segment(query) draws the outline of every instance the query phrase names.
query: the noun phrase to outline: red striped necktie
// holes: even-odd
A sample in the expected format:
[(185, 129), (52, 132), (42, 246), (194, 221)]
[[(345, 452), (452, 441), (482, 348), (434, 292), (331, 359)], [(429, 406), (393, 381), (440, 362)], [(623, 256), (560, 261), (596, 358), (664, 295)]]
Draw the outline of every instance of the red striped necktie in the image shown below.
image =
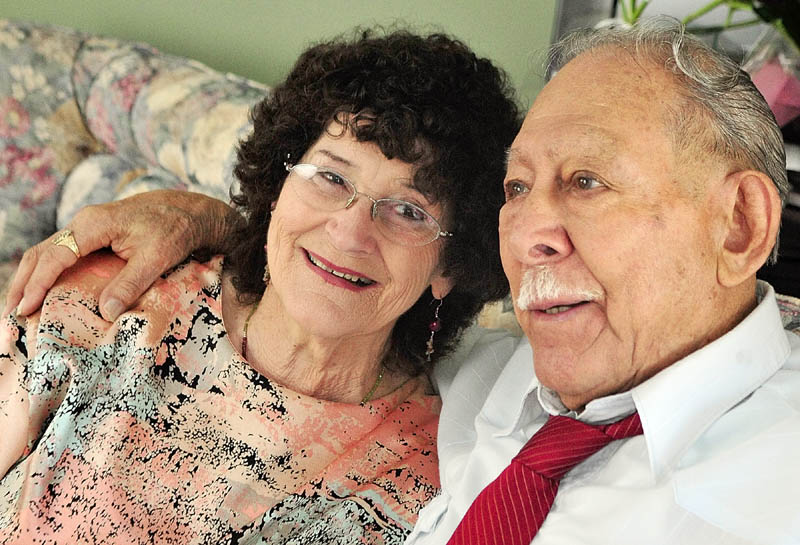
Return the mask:
[(576, 465), (614, 440), (635, 436), (642, 433), (642, 426), (637, 412), (618, 422), (602, 426), (593, 426), (565, 416), (551, 416), (545, 424), (525, 445), (501, 474), (480, 493), (470, 507), (447, 545), (529, 545), (543, 523), (554, 501), (561, 478)]

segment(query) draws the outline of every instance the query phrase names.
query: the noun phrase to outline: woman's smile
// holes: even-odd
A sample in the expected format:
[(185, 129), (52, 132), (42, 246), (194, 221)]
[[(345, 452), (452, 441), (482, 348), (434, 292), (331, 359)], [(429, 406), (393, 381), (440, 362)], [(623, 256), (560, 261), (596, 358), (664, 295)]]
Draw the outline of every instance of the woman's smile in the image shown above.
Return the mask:
[[(315, 205), (314, 195), (298, 191), (294, 185), (310, 182), (290, 171), (272, 212), (267, 237), (267, 249), (271, 278), (268, 290), (269, 300), (278, 305), (271, 314), (283, 313), (308, 334), (326, 339), (357, 336), (372, 345), (384, 346), (386, 338), (399, 317), (418, 300), (426, 289), (435, 288), (437, 294), (444, 295), (450, 290), (450, 280), (442, 275), (438, 262), (441, 249), (441, 241), (419, 246), (404, 245), (382, 233), (372, 215), (372, 203), (367, 199), (328, 210)], [(414, 178), (416, 166), (396, 158), (389, 160), (375, 143), (358, 141), (351, 130), (336, 134), (335, 126), (323, 133), (298, 161), (302, 164), (316, 165), (354, 182), (366, 192), (380, 197), (403, 197), (405, 201), (424, 199), (408, 182)], [(436, 218), (442, 215), (441, 205), (427, 204)]]
[(327, 282), (336, 286), (340, 286), (353, 291), (359, 291), (377, 285), (375, 281), (362, 274), (347, 268), (336, 266), (323, 258), (307, 250), (303, 249), (309, 264), (313, 271), (323, 278)]

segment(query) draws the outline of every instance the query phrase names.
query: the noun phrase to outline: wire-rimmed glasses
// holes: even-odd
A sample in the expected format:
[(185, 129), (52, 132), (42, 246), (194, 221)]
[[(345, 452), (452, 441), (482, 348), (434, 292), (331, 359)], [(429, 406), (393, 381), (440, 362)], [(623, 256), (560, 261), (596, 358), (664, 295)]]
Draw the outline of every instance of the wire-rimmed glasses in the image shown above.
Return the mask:
[(391, 240), (405, 246), (421, 246), (432, 242), (440, 237), (452, 237), (453, 233), (443, 231), (437, 220), (422, 208), (410, 202), (391, 198), (376, 199), (356, 189), (352, 182), (335, 171), (307, 163), (293, 164), (286, 163), (286, 170), (291, 174), (296, 174), (297, 180), (291, 184), (299, 198), (317, 209), (332, 211), (350, 207), (360, 194), (372, 201), (371, 215), (381, 233)]

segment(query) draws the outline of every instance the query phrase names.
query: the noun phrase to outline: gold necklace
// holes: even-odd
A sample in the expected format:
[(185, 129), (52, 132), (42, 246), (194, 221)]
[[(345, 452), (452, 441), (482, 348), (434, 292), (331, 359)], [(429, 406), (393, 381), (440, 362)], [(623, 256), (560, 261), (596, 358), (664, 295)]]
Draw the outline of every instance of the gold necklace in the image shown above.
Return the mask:
[[(381, 364), (378, 376), (372, 387), (361, 401), (359, 406), (363, 406), (370, 401), (381, 383), (384, 376), (385, 366)], [(247, 359), (247, 337), (249, 322), (254, 313), (257, 308), (257, 305), (253, 305), (244, 323), (241, 348), (241, 352), (244, 359)]]
[(381, 383), (384, 375), (385, 366), (381, 364), (378, 376), (375, 382), (370, 390), (362, 400), (360, 403), (360, 406), (364, 406), (368, 402), (369, 402)]

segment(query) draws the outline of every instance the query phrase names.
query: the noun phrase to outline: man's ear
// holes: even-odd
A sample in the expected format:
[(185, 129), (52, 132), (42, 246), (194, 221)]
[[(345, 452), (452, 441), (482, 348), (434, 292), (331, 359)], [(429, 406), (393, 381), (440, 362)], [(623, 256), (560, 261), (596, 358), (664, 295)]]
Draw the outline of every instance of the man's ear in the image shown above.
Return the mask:
[(717, 275), (720, 284), (727, 287), (733, 287), (752, 277), (756, 272), (768, 259), (775, 243), (780, 223), (781, 211), (781, 204), (776, 186), (768, 176), (761, 172), (752, 170), (730, 173), (725, 180), (725, 203), (727, 215), (723, 244), (720, 250)]

